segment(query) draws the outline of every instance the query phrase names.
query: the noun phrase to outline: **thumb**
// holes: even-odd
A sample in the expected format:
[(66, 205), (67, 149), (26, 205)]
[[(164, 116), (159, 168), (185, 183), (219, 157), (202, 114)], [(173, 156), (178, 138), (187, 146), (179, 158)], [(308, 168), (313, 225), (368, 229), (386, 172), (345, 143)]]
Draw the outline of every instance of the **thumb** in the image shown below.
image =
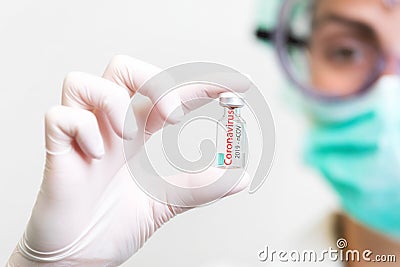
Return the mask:
[(165, 199), (169, 202), (154, 201), (152, 206), (154, 219), (155, 224), (157, 228), (165, 223), (175, 216), (196, 207), (213, 203), (222, 198), (233, 195), (242, 191), (249, 185), (251, 180), (249, 174), (242, 169), (234, 169), (230, 170), (212, 167), (200, 173), (194, 174), (180, 174), (162, 178), (170, 183), (179, 187), (189, 190), (170, 190), (165, 193)]
[(207, 205), (212, 203), (224, 197), (235, 194), (245, 189), (249, 184), (251, 179), (247, 172), (242, 169), (224, 169), (211, 167), (202, 172), (193, 174), (180, 174), (161, 178), (168, 183), (175, 186), (170, 187), (166, 187), (165, 196), (167, 203), (178, 210), (182, 208), (189, 208)]

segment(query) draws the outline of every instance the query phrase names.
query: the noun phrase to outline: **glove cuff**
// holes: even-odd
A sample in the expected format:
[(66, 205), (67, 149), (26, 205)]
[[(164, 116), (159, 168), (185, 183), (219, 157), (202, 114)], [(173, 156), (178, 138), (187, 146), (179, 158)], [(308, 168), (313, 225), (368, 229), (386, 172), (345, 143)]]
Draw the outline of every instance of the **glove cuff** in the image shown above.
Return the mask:
[(77, 247), (78, 240), (68, 246), (56, 251), (48, 252), (43, 252), (37, 251), (31, 248), (28, 244), (25, 233), (18, 243), (16, 250), (19, 254), (21, 254), (25, 259), (39, 263), (41, 262), (44, 263), (55, 262), (63, 260), (71, 256)]

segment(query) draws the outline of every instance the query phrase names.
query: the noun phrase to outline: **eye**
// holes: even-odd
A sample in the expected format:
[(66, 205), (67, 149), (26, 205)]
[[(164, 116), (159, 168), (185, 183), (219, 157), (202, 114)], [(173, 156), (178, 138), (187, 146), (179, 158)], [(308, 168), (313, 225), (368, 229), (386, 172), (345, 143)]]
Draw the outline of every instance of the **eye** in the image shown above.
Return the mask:
[(352, 47), (347, 46), (344, 46), (340, 47), (334, 47), (328, 50), (327, 57), (330, 60), (339, 63), (357, 63), (362, 57), (362, 51), (359, 49)]

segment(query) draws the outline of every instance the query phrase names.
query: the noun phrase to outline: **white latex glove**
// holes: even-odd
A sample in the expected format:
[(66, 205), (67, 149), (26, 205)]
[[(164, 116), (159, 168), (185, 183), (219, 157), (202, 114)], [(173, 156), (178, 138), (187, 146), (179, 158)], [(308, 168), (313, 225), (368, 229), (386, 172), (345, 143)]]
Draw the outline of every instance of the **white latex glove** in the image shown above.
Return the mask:
[[(140, 190), (131, 177), (124, 160), (122, 136), (123, 121), (130, 102), (130, 98), (147, 79), (160, 71), (160, 69), (135, 59), (124, 56), (116, 56), (108, 66), (102, 78), (82, 73), (72, 73), (67, 76), (63, 86), (62, 105), (52, 108), (46, 115), (46, 163), (41, 187), (24, 235), (8, 262), (8, 266), (118, 266), (132, 256), (159, 227), (176, 215), (188, 209), (164, 204), (153, 200)], [(217, 97), (224, 89), (213, 87), (194, 87), (190, 90), (171, 96), (168, 101), (161, 101), (150, 117), (147, 132), (154, 132), (161, 127), (164, 120), (177, 102), (180, 106), (181, 101), (207, 96)], [(206, 183), (221, 175), (222, 169), (210, 168), (204, 172), (193, 175), (183, 174), (176, 177), (183, 184), (190, 184), (193, 178), (200, 177)], [(239, 185), (226, 195), (234, 194), (245, 188), (250, 180), (246, 174)], [(204, 201), (204, 196), (194, 196), (181, 200), (189, 206), (196, 206), (196, 201)], [(141, 117), (149, 107), (143, 106), (135, 112), (138, 125), (143, 125), (145, 118)], [(157, 88), (143, 93), (153, 101)], [(235, 88), (239, 93), (247, 90), (245, 85)], [(221, 192), (210, 192), (210, 199)], [(137, 133), (133, 132), (128, 134), (132, 139)], [(185, 106), (185, 113), (193, 108)], [(174, 124), (176, 118), (169, 121)]]

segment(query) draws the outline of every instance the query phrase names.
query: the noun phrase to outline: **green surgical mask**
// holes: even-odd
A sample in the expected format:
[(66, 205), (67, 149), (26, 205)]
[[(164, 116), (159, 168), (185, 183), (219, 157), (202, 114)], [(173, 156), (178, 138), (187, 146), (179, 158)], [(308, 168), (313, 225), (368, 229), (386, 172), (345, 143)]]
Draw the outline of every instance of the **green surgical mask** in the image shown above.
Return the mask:
[(385, 76), (380, 79), (369, 93), (359, 98), (346, 103), (326, 104), (311, 102), (307, 105), (315, 123), (308, 137), (309, 142), (305, 152), (306, 161), (322, 173), (338, 194), (344, 211), (359, 222), (369, 227), (396, 239), (400, 239), (400, 76)]

